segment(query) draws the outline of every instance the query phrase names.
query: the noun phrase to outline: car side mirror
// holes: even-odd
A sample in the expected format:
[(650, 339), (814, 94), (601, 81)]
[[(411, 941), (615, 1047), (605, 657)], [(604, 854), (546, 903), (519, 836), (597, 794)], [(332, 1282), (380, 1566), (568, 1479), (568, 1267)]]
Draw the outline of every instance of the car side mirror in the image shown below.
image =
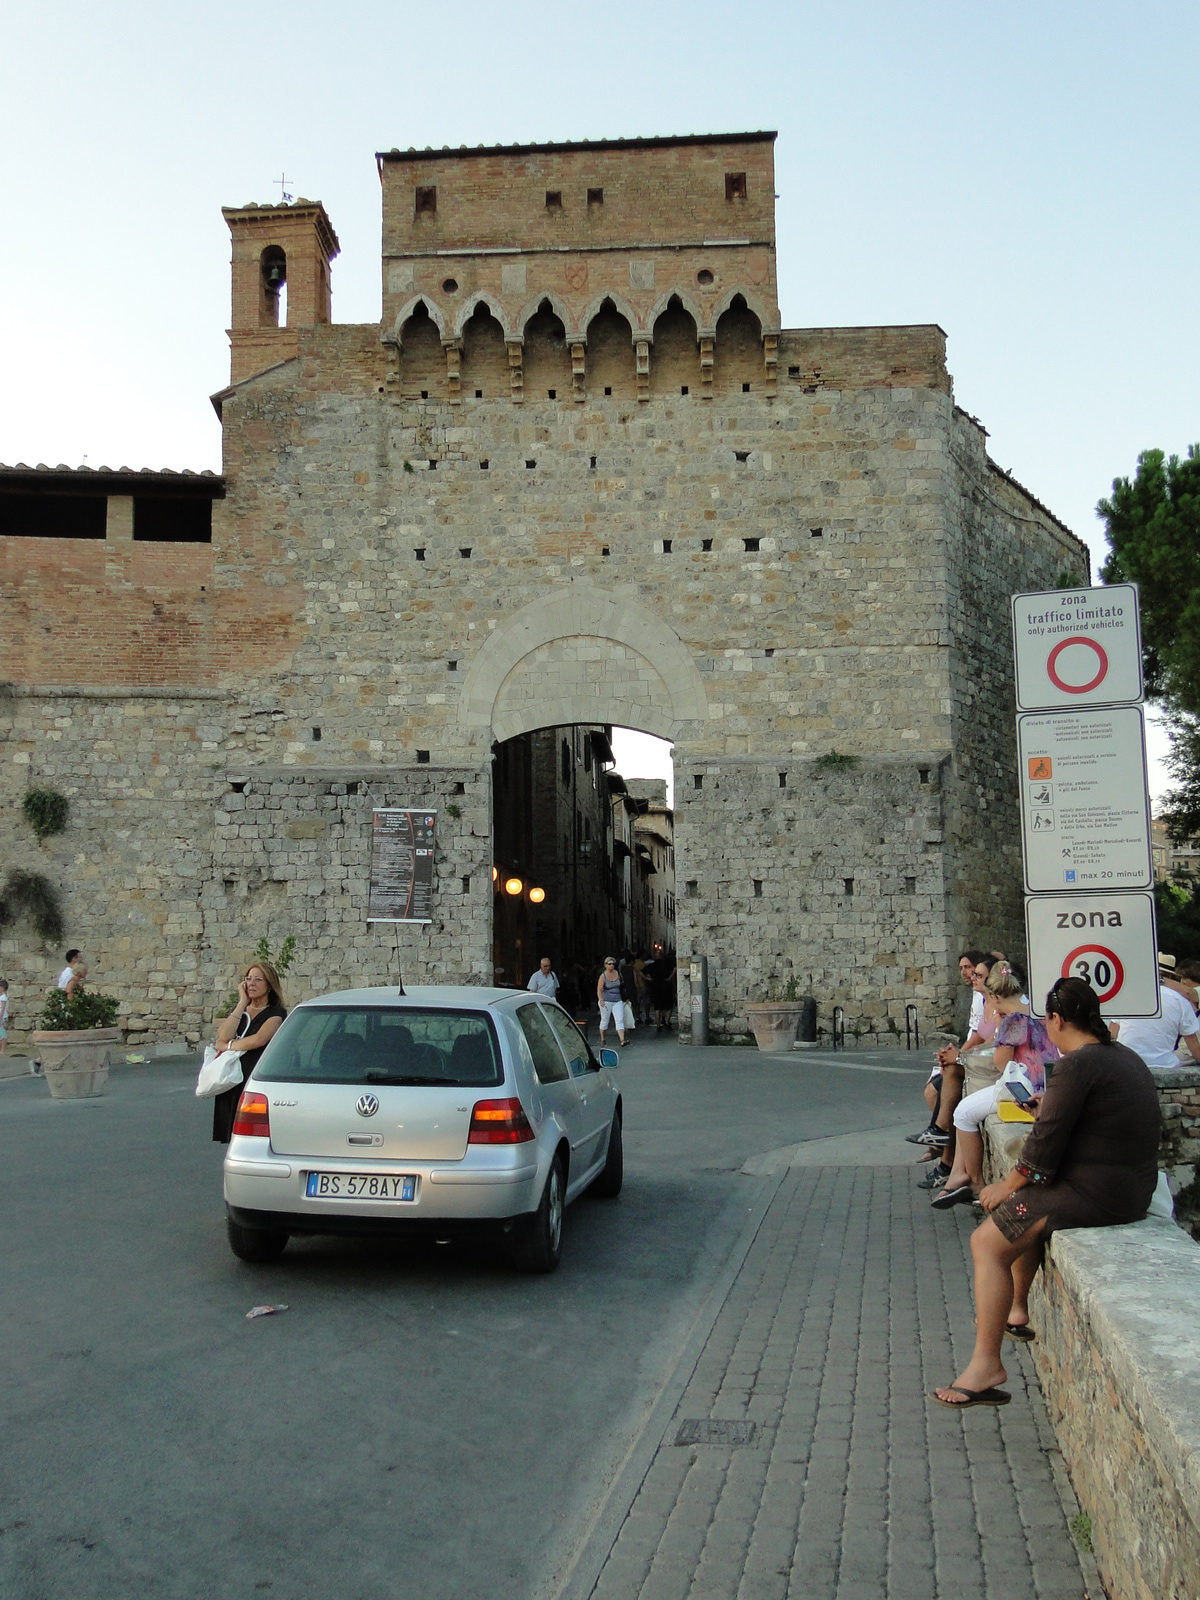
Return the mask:
[(616, 1049), (604, 1048), (599, 1051), (599, 1057), (601, 1066), (605, 1068), (614, 1068), (620, 1065), (620, 1054)]

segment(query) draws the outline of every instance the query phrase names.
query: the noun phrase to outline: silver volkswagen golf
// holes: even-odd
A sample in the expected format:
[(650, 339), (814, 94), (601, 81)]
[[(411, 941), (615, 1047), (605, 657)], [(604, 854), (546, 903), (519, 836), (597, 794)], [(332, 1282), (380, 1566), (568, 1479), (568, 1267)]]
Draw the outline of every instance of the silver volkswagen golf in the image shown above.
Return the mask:
[(561, 1256), (563, 1208), (587, 1188), (600, 1197), (615, 1198), (622, 1185), (622, 1103), (610, 1073), (620, 1059), (615, 1050), (595, 1052), (561, 1006), (525, 991), (427, 985), (406, 991), (374, 987), (332, 994), (297, 1005), (270, 1041), (242, 1092), (223, 1169), (230, 1248), (243, 1260), (261, 1263), (279, 1258), (291, 1235), (421, 1233), (438, 1238), (491, 1232), (504, 1238), (515, 1266), (530, 1272), (553, 1272)]

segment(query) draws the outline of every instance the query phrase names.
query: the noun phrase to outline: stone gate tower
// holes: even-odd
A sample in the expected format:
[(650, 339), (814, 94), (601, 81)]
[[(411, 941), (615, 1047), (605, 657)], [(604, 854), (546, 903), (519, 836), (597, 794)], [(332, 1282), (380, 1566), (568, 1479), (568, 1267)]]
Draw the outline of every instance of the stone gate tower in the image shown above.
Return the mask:
[[(393, 948), (364, 924), (371, 806), (437, 805), (442, 822), (434, 925), (403, 937), (406, 979), (487, 981), (491, 964), (491, 753), (495, 740), (567, 722), (634, 727), (675, 740), (678, 953), (709, 956), (715, 1030), (742, 1034), (746, 1003), (794, 975), (868, 1037), (888, 1037), (914, 998), (927, 1019), (949, 1016), (953, 954), (968, 936), (1019, 949), (1020, 877), (1007, 596), (1087, 573), (1083, 545), (988, 457), (983, 428), (955, 405), (937, 326), (784, 329), (779, 325), (771, 133), (379, 154), (383, 209), (382, 321), (359, 327), (329, 321), (328, 272), (338, 241), (318, 204), (227, 210), (235, 247), (232, 385), (214, 397), (224, 430), (224, 498), (215, 499), (206, 564), (155, 603), (207, 608), (184, 667), (139, 668), (136, 644), (116, 679), (89, 643), (76, 652), (79, 685), (18, 682), (14, 727), (30, 759), (10, 780), (73, 785), (76, 825), (129, 866), (114, 820), (134, 828), (144, 868), (139, 912), (153, 918), (160, 977), (150, 992), (131, 954), (124, 992), (128, 1014), (162, 1036), (196, 1031), (245, 946), (294, 930), (301, 946), (293, 991), (384, 980)], [(114, 947), (128, 910), (109, 877), (67, 883), (77, 940)], [(279, 252), (286, 258), (287, 327), (271, 315)], [(95, 762), (99, 731), (115, 759)]]

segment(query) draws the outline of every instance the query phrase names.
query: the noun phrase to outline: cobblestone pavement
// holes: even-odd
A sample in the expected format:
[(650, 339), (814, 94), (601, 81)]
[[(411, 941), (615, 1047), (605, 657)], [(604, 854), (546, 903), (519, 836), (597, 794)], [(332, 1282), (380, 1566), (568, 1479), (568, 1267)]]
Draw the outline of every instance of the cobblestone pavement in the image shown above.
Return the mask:
[(970, 1212), (933, 1213), (911, 1167), (794, 1168), (785, 1174), (592, 1591), (595, 1600), (902, 1600), (1083, 1600), (1086, 1585), (1055, 1484), (1054, 1441), (1027, 1355), (1006, 1342), (1011, 1405), (953, 1414), (926, 1399), (930, 1389), (954, 1379), (971, 1349), (973, 1309), (967, 1240), (974, 1224)]

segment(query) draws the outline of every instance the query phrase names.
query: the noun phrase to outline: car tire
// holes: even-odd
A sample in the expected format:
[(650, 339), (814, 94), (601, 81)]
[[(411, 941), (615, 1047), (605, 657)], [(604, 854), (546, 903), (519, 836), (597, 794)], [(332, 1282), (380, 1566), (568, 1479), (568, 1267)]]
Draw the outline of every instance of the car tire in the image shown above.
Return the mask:
[(604, 1199), (614, 1199), (620, 1194), (623, 1181), (623, 1149), (621, 1116), (615, 1111), (610, 1132), (606, 1163), (602, 1171), (590, 1186), (590, 1191), (594, 1196)]
[(227, 1230), (230, 1247), (236, 1257), (243, 1261), (254, 1264), (272, 1263), (280, 1258), (290, 1237), (285, 1231), (249, 1228), (227, 1218)]
[(516, 1269), (526, 1273), (550, 1273), (556, 1269), (561, 1258), (563, 1213), (565, 1208), (565, 1183), (561, 1155), (555, 1154), (537, 1210), (515, 1222), (511, 1246), (511, 1260)]

